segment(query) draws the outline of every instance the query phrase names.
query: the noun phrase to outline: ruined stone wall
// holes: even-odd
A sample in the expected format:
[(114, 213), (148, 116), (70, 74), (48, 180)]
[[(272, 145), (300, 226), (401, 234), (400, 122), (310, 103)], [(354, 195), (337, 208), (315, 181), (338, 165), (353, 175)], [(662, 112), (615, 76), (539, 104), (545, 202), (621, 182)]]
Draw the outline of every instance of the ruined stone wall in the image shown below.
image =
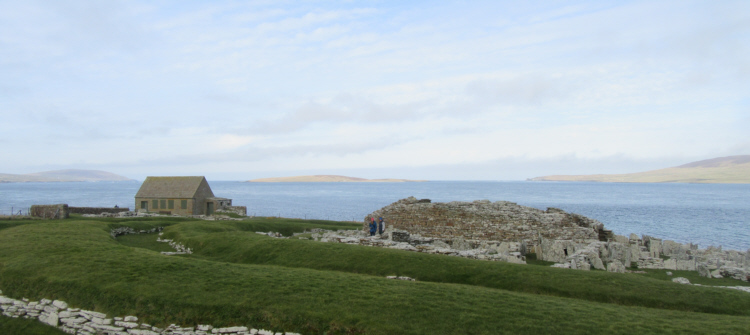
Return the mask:
[(74, 214), (96, 214), (107, 213), (116, 214), (122, 212), (126, 212), (130, 210), (127, 207), (123, 208), (101, 207), (69, 207), (69, 213)]
[(29, 216), (34, 217), (49, 219), (65, 219), (69, 217), (69, 208), (67, 204), (56, 204), (54, 205), (32, 205), (29, 211)]
[(530, 246), (537, 246), (540, 237), (558, 240), (595, 241), (607, 238), (611, 232), (605, 230), (602, 223), (577, 214), (567, 213), (559, 209), (549, 208), (545, 211), (504, 201), (492, 202), (485, 200), (465, 202), (433, 203), (427, 199), (421, 200), (411, 197), (396, 202), (372, 213), (365, 218), (364, 229), (369, 230), (368, 225), (372, 218), (384, 217), (387, 228), (400, 229), (423, 236), (448, 239), (462, 238), (469, 240), (478, 240), (508, 242), (519, 242), (524, 241)]
[(233, 213), (237, 214), (241, 216), (247, 216), (247, 207), (245, 206), (224, 206), (224, 207), (217, 209), (216, 212), (217, 214), (224, 213)]

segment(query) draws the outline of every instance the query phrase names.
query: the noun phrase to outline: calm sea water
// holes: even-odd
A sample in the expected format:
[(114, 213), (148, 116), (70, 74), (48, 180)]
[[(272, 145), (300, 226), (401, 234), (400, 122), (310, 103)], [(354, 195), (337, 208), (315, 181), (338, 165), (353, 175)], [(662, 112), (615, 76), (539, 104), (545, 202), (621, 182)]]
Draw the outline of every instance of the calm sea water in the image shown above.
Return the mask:
[[(415, 183), (250, 183), (223, 181), (209, 181), (215, 195), (233, 199), (233, 204), (247, 206), (249, 215), (360, 221), (369, 213), (405, 197), (429, 198), (436, 202), (487, 200), (496, 201), (503, 200), (541, 209), (555, 207), (597, 219), (618, 234), (644, 234), (677, 241), (697, 243), (702, 247), (721, 245), (725, 248), (745, 251), (750, 247), (750, 185), (734, 184), (639, 184), (556, 182), (483, 182), (448, 181)], [(99, 182), (95, 183), (0, 183), (0, 214), (9, 214), (12, 209), (25, 211), (33, 204), (67, 203), (71, 206), (122, 207), (134, 208), (134, 196), (140, 186), (140, 182)]]

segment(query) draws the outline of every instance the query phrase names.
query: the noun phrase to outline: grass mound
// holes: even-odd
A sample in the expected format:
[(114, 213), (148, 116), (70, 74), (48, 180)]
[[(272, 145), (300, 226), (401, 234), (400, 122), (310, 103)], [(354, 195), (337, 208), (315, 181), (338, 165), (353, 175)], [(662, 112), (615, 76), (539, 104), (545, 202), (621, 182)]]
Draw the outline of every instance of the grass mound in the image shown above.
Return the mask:
[[(539, 267), (527, 266), (498, 267), (483, 273), (480, 268), (502, 264), (446, 257), (372, 248), (270, 238), (259, 235), (253, 231), (280, 231), (271, 225), (289, 225), (288, 231), (300, 231), (315, 225), (345, 227), (352, 223), (269, 222), (263, 221), (209, 222), (192, 220), (172, 221), (147, 220), (136, 223), (145, 227), (170, 225), (165, 234), (195, 245), (197, 254), (186, 256), (165, 256), (145, 247), (131, 247), (109, 236), (110, 226), (128, 223), (114, 220), (82, 220), (75, 219), (21, 225), (0, 230), (0, 287), (7, 296), (17, 297), (62, 299), (74, 306), (115, 315), (135, 315), (145, 322), (157, 325), (210, 323), (216, 326), (246, 325), (278, 331), (294, 331), (310, 334), (484, 334), (511, 333), (742, 333), (750, 327), (750, 321), (741, 294), (703, 288), (704, 297), (687, 287), (647, 278), (618, 282), (613, 277), (580, 271), (524, 272)], [(598, 302), (573, 288), (553, 290), (556, 285), (579, 279), (600, 293), (616, 285), (636, 285), (619, 293), (624, 298), (641, 290), (667, 289), (672, 295), (685, 288), (696, 299), (714, 299), (730, 306), (707, 313), (695, 313), (692, 309), (707, 309), (712, 303), (684, 308), (666, 309)], [(384, 279), (381, 273), (402, 274), (403, 266), (416, 267), (418, 283)], [(518, 280), (523, 276), (538, 286), (536, 293)], [(313, 268), (312, 263), (331, 267), (343, 262), (342, 269)], [(684, 303), (681, 297), (666, 304)], [(219, 259), (225, 253), (236, 259)], [(383, 263), (371, 262), (382, 257)]]

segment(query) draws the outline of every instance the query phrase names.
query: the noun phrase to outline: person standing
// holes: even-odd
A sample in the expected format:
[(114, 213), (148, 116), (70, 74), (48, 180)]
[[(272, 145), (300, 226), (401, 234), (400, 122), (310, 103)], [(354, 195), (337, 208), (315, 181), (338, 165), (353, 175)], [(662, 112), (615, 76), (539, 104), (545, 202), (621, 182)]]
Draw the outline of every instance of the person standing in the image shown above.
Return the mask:
[(385, 227), (384, 219), (381, 217), (379, 217), (378, 227), (379, 229), (379, 234), (382, 235), (384, 233)]
[(377, 230), (377, 224), (375, 218), (373, 217), (371, 222), (369, 226), (370, 230), (370, 236), (374, 236)]

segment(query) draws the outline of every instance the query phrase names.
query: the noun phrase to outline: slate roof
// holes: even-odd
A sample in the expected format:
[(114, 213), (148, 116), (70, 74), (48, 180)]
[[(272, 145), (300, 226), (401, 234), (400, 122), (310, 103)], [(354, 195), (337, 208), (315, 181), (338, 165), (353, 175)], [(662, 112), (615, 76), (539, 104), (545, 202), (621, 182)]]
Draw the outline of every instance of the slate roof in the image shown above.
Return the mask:
[(186, 177), (147, 177), (134, 197), (139, 198), (194, 198), (202, 183), (205, 182), (208, 189), (209, 196), (213, 198), (213, 194), (203, 176), (190, 176)]

